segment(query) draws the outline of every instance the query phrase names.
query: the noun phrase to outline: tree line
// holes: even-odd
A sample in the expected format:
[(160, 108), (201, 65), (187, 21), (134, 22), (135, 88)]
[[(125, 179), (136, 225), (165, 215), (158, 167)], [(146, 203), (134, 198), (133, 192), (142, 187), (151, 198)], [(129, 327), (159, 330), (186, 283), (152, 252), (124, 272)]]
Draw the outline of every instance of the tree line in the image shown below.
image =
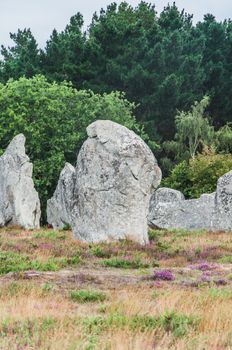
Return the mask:
[(37, 74), (44, 74), (49, 81), (70, 81), (76, 89), (90, 89), (96, 93), (101, 93), (115, 91), (123, 91), (128, 99), (136, 103), (136, 114), (137, 120), (142, 122), (151, 139), (159, 141), (170, 139), (174, 136), (175, 130), (174, 121), (177, 110), (188, 110), (194, 101), (198, 101), (206, 94), (212, 98), (207, 110), (216, 128), (232, 120), (232, 86), (231, 82), (232, 70), (232, 21), (217, 22), (214, 16), (209, 14), (205, 15), (203, 21), (194, 25), (192, 15), (178, 9), (174, 3), (165, 7), (158, 17), (153, 5), (142, 1), (135, 9), (125, 2), (118, 5), (114, 3), (108, 6), (106, 10), (101, 10), (99, 15), (94, 14), (88, 30), (83, 31), (84, 22), (82, 15), (78, 13), (72, 17), (64, 30), (60, 32), (54, 30), (47, 42), (44, 49), (40, 49), (30, 29), (18, 30), (18, 32), (10, 35), (14, 42), (14, 46), (7, 48), (2, 46), (1, 52), (2, 56), (0, 67), (0, 81), (4, 83), (10, 78), (17, 79), (23, 76), (29, 78)]

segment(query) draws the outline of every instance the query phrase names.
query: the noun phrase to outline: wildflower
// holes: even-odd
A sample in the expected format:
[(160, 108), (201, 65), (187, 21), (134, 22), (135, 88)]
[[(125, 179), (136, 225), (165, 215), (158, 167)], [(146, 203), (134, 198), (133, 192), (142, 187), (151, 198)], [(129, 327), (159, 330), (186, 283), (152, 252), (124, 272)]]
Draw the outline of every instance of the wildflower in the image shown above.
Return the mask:
[(155, 287), (158, 288), (162, 288), (163, 284), (161, 281), (155, 281), (154, 284)]
[(171, 281), (175, 280), (175, 275), (169, 270), (161, 270), (156, 272), (155, 271), (154, 277), (156, 280), (160, 280)]
[(204, 273), (203, 273), (201, 277), (201, 281), (204, 282), (211, 282), (211, 279), (208, 274)]
[(228, 282), (224, 279), (217, 279), (219, 280), (215, 280), (214, 283), (217, 285), (226, 285), (227, 283)]
[(215, 264), (211, 264), (207, 262), (202, 262), (202, 263), (195, 265), (189, 265), (188, 267), (193, 270), (207, 271), (210, 270), (216, 269), (218, 266)]

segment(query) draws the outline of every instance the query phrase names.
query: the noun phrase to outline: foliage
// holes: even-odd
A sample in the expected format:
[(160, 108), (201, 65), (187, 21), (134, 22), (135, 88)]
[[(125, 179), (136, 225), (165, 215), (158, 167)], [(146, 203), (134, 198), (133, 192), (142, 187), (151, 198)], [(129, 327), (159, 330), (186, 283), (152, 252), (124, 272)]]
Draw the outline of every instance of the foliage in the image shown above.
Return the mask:
[(0, 84), (0, 150), (1, 154), (14, 136), (19, 133), (23, 133), (26, 137), (26, 149), (29, 156), (34, 165), (34, 180), (41, 199), (43, 212), (43, 220), (45, 220), (46, 201), (51, 197), (56, 186), (59, 174), (66, 161), (75, 164), (77, 153), (86, 137), (86, 128), (89, 124), (97, 119), (110, 119), (133, 129), (138, 133), (145, 137), (142, 129), (136, 122), (133, 116), (134, 104), (128, 102), (125, 98), (123, 93), (115, 92), (108, 94), (99, 95), (89, 91), (78, 91), (65, 82), (60, 84), (48, 82), (44, 76), (36, 76), (30, 79), (21, 78), (17, 81), (10, 80), (6, 85)]
[(149, 264), (142, 262), (140, 258), (135, 258), (128, 256), (130, 257), (119, 258), (115, 257), (115, 258), (108, 259), (103, 261), (102, 264), (107, 267), (111, 267), (128, 269), (132, 268), (144, 268), (149, 267)]
[(103, 302), (106, 298), (106, 294), (102, 292), (93, 290), (80, 290), (76, 291), (72, 291), (70, 295), (70, 296), (72, 300), (80, 303), (95, 302)]
[(0, 81), (6, 82), (10, 79), (17, 79), (24, 76), (29, 78), (41, 72), (40, 67), (40, 61), (38, 45), (30, 29), (26, 29), (22, 30), (19, 29), (17, 33), (10, 33), (10, 37), (13, 41), (15, 45), (7, 48), (2, 46), (1, 50), (1, 54), (3, 58), (0, 64)]
[(10, 78), (29, 77), (39, 73), (44, 75), (51, 81), (70, 80), (77, 89), (90, 89), (97, 93), (109, 92), (117, 90), (125, 92), (128, 99), (136, 102), (136, 119), (142, 121), (152, 142), (162, 139), (166, 141), (172, 139), (175, 133), (175, 116), (177, 110), (187, 111), (194, 102), (199, 100), (205, 95), (209, 95), (212, 99), (208, 109), (214, 125), (218, 128), (231, 120), (232, 110), (231, 102), (232, 91), (230, 78), (232, 71), (231, 59), (232, 45), (232, 25), (230, 21), (217, 22), (214, 16), (210, 14), (205, 15), (203, 20), (193, 25), (193, 16), (178, 8), (175, 3), (167, 5), (159, 15), (150, 3), (142, 1), (135, 8), (124, 2), (111, 4), (97, 14), (93, 14), (92, 21), (86, 32), (84, 30), (83, 16), (79, 13), (71, 17), (69, 22), (63, 31), (59, 32), (55, 29), (48, 40), (46, 46), (43, 50), (39, 50), (37, 43), (29, 28), (10, 35), (14, 42), (13, 46), (8, 48), (2, 47), (2, 57), (0, 65), (0, 81), (6, 83)]
[(190, 180), (192, 184), (191, 193), (191, 197), (197, 197), (204, 193), (210, 193), (215, 191), (218, 178), (228, 172), (232, 169), (232, 154), (227, 154), (223, 155), (219, 154), (210, 153), (208, 154), (201, 154), (197, 156), (195, 160), (190, 160)]
[(192, 186), (192, 184), (190, 178), (190, 174), (189, 165), (187, 161), (182, 161), (173, 168), (170, 175), (166, 178), (162, 180), (161, 185), (163, 187), (167, 187), (179, 190), (184, 194), (186, 198), (191, 198), (192, 196), (191, 190)]
[(206, 108), (209, 104), (209, 97), (205, 96), (200, 102), (196, 102), (191, 108), (191, 112), (179, 112), (175, 119), (176, 127), (176, 133), (175, 137), (178, 147), (181, 151), (187, 147), (189, 153), (191, 158), (194, 158), (200, 146), (203, 147), (208, 144), (212, 142), (214, 135), (214, 129), (209, 123), (208, 119), (203, 116), (204, 112)]
[(103, 249), (103, 247), (96, 245), (94, 246), (90, 249), (90, 251), (92, 255), (97, 257), (100, 258), (110, 258), (111, 254), (109, 250)]
[(98, 333), (108, 329), (113, 326), (118, 328), (129, 327), (130, 330), (134, 330), (142, 332), (147, 332), (154, 329), (163, 328), (166, 332), (170, 332), (176, 337), (181, 337), (186, 335), (189, 329), (197, 327), (198, 321), (196, 318), (173, 312), (168, 312), (157, 317), (146, 315), (133, 315), (129, 317), (125, 315), (117, 313), (111, 314), (108, 318), (104, 318), (100, 316), (90, 317), (85, 320), (85, 326), (90, 333)]
[(51, 257), (44, 261), (41, 261), (37, 259), (31, 259), (28, 255), (11, 252), (4, 252), (4, 251), (0, 253), (0, 274), (5, 274), (11, 272), (17, 272), (30, 270), (43, 271), (56, 271), (67, 266), (72, 265), (76, 265), (80, 262), (80, 258), (78, 256), (71, 258), (62, 257), (62, 258)]
[(174, 336), (179, 337), (185, 336), (187, 333), (189, 328), (193, 327), (194, 329), (197, 325), (199, 320), (193, 317), (180, 314), (173, 312), (168, 312), (161, 318), (161, 322), (162, 326), (167, 330), (165, 331), (170, 331), (172, 332)]
[(232, 169), (232, 154), (216, 154), (210, 151), (210, 152), (202, 154), (198, 154), (195, 159), (191, 159), (188, 163), (184, 161), (175, 166), (171, 173), (169, 177), (168, 177), (162, 181), (162, 185), (168, 187), (182, 191), (187, 198), (195, 198), (199, 197), (202, 193), (211, 193), (215, 191), (218, 178), (226, 173)]
[(217, 144), (217, 150), (218, 152), (227, 153), (232, 153), (232, 123), (228, 123), (219, 129), (216, 134)]

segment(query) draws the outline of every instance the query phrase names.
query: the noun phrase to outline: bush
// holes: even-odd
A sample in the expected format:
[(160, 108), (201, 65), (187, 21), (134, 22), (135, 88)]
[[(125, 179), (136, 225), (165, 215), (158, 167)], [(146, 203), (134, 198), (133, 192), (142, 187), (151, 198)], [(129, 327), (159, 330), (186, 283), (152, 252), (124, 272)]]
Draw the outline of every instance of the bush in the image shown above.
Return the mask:
[(181, 191), (188, 198), (195, 198), (199, 197), (202, 193), (211, 193), (216, 190), (217, 182), (218, 178), (226, 173), (232, 169), (232, 154), (216, 154), (212, 153), (199, 154), (195, 158), (190, 160), (188, 164), (186, 161), (184, 161), (178, 164), (173, 170), (170, 176), (162, 181), (163, 186), (172, 188)]
[(182, 161), (182, 162), (175, 166), (172, 171), (169, 177), (166, 178), (162, 180), (161, 185), (161, 186), (166, 187), (168, 187), (174, 189), (179, 190), (184, 194), (186, 198), (191, 198), (191, 192), (192, 184), (190, 180), (190, 171), (189, 166), (187, 161)]

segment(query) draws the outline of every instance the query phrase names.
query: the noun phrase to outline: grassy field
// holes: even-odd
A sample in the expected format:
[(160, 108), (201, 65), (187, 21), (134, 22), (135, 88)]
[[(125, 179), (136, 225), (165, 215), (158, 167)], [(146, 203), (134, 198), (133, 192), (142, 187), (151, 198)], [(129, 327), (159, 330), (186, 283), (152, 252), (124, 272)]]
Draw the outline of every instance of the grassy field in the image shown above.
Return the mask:
[(213, 233), (202, 231), (189, 232), (185, 231), (150, 231), (150, 245), (143, 247), (131, 242), (124, 241), (110, 244), (83, 244), (73, 240), (71, 232), (67, 231), (58, 232), (53, 230), (25, 231), (13, 229), (0, 229), (0, 350), (34, 349), (39, 350), (47, 349), (56, 350), (128, 350), (164, 350), (168, 349), (193, 350), (219, 350), (232, 349), (232, 234), (223, 232)]

